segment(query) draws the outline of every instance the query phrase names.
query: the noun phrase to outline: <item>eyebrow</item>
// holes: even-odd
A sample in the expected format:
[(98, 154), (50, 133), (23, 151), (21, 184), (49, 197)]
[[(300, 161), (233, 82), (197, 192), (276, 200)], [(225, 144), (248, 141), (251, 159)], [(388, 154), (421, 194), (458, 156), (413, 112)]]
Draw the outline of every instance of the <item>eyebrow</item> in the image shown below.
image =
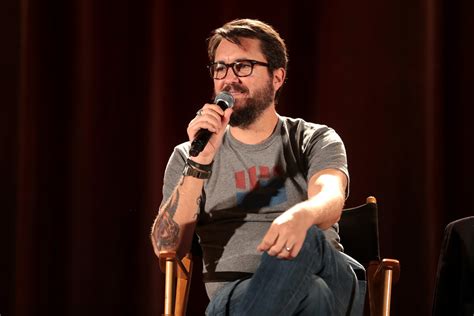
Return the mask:
[[(254, 59), (244, 58), (240, 58), (236, 59), (232, 62), (230, 64), (243, 61), (253, 60)], [(227, 64), (222, 60), (218, 60), (220, 61), (216, 61), (213, 63), (218, 63)]]

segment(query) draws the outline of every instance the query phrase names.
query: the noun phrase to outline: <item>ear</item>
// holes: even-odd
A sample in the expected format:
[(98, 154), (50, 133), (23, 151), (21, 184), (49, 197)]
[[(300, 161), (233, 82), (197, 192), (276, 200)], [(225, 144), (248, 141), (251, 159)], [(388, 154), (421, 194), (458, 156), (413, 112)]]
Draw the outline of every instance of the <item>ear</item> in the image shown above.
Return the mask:
[(286, 74), (286, 72), (284, 68), (279, 68), (273, 71), (273, 82), (274, 90), (277, 91), (283, 84), (285, 80)]

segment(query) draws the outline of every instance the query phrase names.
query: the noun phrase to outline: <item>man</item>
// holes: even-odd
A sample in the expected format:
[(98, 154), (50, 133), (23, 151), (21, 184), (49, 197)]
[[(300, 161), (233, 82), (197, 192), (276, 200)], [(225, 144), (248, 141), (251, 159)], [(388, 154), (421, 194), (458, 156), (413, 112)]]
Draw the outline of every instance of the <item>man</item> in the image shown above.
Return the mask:
[[(209, 41), (210, 72), (213, 79), (215, 95), (225, 90), (235, 98), (234, 108), (223, 110), (216, 104), (205, 104), (189, 124), (187, 130), (190, 142), (177, 146), (169, 161), (165, 174), (162, 205), (152, 229), (152, 242), (156, 255), (162, 250), (177, 250), (181, 256), (189, 250), (193, 232), (197, 233), (203, 251), (204, 277), (210, 301), (206, 312), (210, 315), (341, 315), (360, 312), (360, 303), (356, 278), (348, 257), (340, 253), (336, 228), (343, 206), (348, 183), (348, 173), (344, 146), (338, 135), (328, 127), (278, 115), (276, 111), (277, 96), (285, 80), (288, 59), (284, 42), (272, 27), (258, 20), (243, 19), (233, 21), (214, 31)], [(208, 129), (213, 135), (203, 150), (195, 158), (189, 155), (190, 143), (201, 129)]]

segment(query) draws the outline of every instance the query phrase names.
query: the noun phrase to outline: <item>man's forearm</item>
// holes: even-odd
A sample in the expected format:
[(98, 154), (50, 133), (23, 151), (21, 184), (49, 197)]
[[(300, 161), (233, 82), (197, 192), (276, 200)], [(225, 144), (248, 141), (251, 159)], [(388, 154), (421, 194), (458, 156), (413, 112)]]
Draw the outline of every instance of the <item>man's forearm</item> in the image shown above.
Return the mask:
[(294, 206), (304, 209), (310, 213), (312, 220), (312, 224), (316, 225), (322, 229), (327, 229), (339, 220), (344, 204), (344, 197), (342, 194), (338, 194), (334, 192), (327, 192), (323, 191), (312, 197), (307, 200)]
[(347, 177), (340, 170), (329, 169), (324, 170), (312, 177), (308, 190), (308, 200), (301, 203), (298, 206), (308, 211), (311, 215), (312, 223), (322, 229), (326, 229), (328, 228), (339, 220), (345, 201), (345, 193), (347, 185)]
[(154, 244), (155, 252), (159, 251), (168, 250), (184, 253), (189, 249), (192, 239), (192, 231), (197, 218), (202, 190), (203, 184), (203, 180), (187, 176), (182, 178), (167, 202), (161, 207), (153, 225), (152, 230), (152, 240)]

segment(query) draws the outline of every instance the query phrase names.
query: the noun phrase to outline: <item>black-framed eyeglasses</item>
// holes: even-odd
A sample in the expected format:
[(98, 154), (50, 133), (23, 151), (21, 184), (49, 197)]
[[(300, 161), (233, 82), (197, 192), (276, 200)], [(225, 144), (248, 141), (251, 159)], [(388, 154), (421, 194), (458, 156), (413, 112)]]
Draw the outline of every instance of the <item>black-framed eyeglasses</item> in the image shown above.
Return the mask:
[(254, 66), (257, 65), (268, 67), (270, 64), (254, 60), (239, 60), (232, 63), (227, 64), (222, 62), (215, 62), (209, 65), (208, 68), (210, 72), (211, 77), (218, 80), (223, 79), (226, 77), (229, 68), (233, 68), (232, 69), (234, 73), (237, 77), (244, 77), (249, 76), (252, 74)]

